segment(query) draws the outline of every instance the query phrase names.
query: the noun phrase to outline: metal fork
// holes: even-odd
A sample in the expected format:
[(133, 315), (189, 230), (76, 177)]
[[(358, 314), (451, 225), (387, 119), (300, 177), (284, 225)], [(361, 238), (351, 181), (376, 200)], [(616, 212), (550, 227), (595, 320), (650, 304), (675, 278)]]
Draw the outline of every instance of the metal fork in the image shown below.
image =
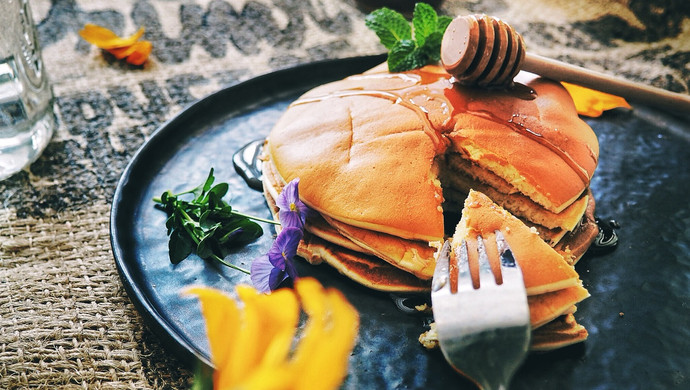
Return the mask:
[[(432, 307), (440, 346), (445, 358), (455, 369), (485, 390), (505, 389), (527, 353), (530, 341), (530, 320), (526, 294), (522, 273), (501, 231), (496, 231), (494, 243), (480, 237), (474, 242), (470, 242), (470, 250), (465, 240), (452, 254), (449, 241), (445, 242), (438, 257), (432, 284)], [(490, 267), (489, 256), (500, 256), (500, 276), (498, 285)], [(479, 267), (479, 288), (473, 285), (469, 267), (470, 260)]]

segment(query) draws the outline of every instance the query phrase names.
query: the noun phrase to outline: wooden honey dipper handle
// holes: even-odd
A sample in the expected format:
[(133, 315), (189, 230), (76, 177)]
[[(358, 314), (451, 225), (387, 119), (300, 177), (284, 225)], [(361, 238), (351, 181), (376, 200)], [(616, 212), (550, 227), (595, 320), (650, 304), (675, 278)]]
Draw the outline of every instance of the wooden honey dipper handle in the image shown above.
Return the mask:
[(469, 15), (455, 18), (446, 29), (441, 46), (441, 61), (448, 72), (461, 84), (484, 86), (502, 86), (509, 85), (520, 70), (528, 71), (554, 80), (561, 81), (620, 96), (630, 101), (634, 101), (668, 110), (690, 113), (690, 96), (630, 81), (565, 63), (526, 52), (523, 38), (507, 24), (500, 19), (484, 15)]

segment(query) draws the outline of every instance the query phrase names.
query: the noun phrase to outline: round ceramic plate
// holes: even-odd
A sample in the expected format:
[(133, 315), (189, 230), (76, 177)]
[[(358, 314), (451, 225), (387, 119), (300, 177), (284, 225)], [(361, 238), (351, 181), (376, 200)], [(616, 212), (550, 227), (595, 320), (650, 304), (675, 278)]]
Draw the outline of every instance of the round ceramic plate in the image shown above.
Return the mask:
[[(613, 252), (598, 256), (585, 256), (576, 267), (592, 296), (578, 306), (576, 317), (590, 332), (588, 341), (552, 352), (531, 354), (512, 382), (513, 389), (648, 388), (685, 388), (690, 381), (690, 326), (690, 204), (687, 191), (690, 187), (690, 128), (687, 120), (639, 107), (632, 111), (617, 110), (588, 121), (600, 139), (600, 164), (591, 185), (597, 201), (597, 214), (604, 219), (614, 218), (619, 224), (620, 246)], [(261, 193), (251, 189), (233, 167), (232, 154), (251, 141), (266, 136), (288, 104), (309, 88), (365, 70), (385, 60), (381, 55), (314, 63), (272, 73), (223, 89), (195, 103), (161, 126), (136, 154), (122, 175), (112, 202), (111, 239), (116, 264), (128, 294), (148, 324), (172, 354), (192, 366), (198, 361), (209, 365), (210, 353), (197, 300), (180, 294), (189, 285), (205, 285), (233, 293), (235, 284), (250, 282), (244, 274), (192, 256), (176, 265), (169, 262), (164, 212), (154, 207), (152, 198), (167, 190), (182, 191), (200, 184), (213, 166), (217, 180), (230, 183), (229, 201), (237, 211), (267, 217), (271, 216)], [(399, 311), (389, 294), (371, 291), (348, 280), (326, 265), (311, 266), (300, 260), (299, 273), (316, 277), (325, 285), (340, 288), (361, 314), (361, 327), (344, 388), (473, 388), (446, 364), (439, 351), (426, 351), (416, 340), (426, 328), (428, 318)], [(269, 249), (273, 238), (271, 226), (265, 226), (265, 234), (257, 241), (229, 255), (228, 260), (249, 269), (252, 260)]]

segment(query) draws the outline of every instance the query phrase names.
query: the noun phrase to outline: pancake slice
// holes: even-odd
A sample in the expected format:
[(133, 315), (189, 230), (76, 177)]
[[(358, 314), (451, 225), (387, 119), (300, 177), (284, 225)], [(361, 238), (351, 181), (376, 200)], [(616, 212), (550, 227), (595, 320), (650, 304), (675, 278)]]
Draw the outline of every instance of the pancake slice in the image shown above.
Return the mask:
[(474, 240), (477, 236), (493, 234), (496, 230), (502, 232), (523, 272), (523, 277), (528, 295), (538, 295), (580, 285), (579, 276), (572, 266), (568, 264), (562, 256), (542, 240), (537, 234), (518, 219), (493, 202), (485, 195), (477, 191), (471, 190), (465, 202), (461, 220), (458, 224), (452, 240), (453, 251), (466, 237)]
[(587, 330), (575, 320), (574, 314), (567, 314), (549, 323), (533, 332), (532, 335), (530, 350), (535, 351), (547, 351), (561, 348), (578, 343), (586, 340), (588, 336)]
[(340, 222), (328, 217), (324, 217), (327, 222), (343, 235), (348, 238), (361, 247), (367, 250), (396, 267), (411, 273), (423, 280), (429, 280), (432, 278), (435, 266), (434, 255), (436, 249), (430, 246), (428, 242), (413, 240), (406, 240), (392, 235), (359, 228)]
[(544, 325), (562, 315), (571, 312), (575, 304), (589, 297), (588, 291), (583, 286), (575, 286), (553, 292), (530, 296), (528, 296), (528, 301), (530, 312), (530, 321), (533, 329), (538, 328)]
[[(573, 267), (560, 254), (539, 238), (533, 230), (478, 191), (471, 190), (465, 202), (461, 218), (451, 242), (451, 247), (454, 252), (464, 241), (476, 241), (478, 235), (488, 240), (495, 237), (497, 230), (502, 233), (522, 271), (527, 292), (530, 315), (530, 321), (534, 334), (538, 334), (532, 348), (543, 350), (551, 349), (583, 340), (586, 336), (586, 330), (576, 323), (572, 314), (575, 310), (575, 305), (590, 296)], [(497, 264), (491, 264), (493, 270), (501, 269)]]
[(401, 270), (375, 257), (348, 250), (330, 243), (315, 236), (307, 233), (298, 249), (297, 254), (310, 262), (325, 262), (347, 277), (364, 286), (378, 291), (402, 293), (417, 293), (429, 291), (431, 282), (422, 280), (407, 272)]

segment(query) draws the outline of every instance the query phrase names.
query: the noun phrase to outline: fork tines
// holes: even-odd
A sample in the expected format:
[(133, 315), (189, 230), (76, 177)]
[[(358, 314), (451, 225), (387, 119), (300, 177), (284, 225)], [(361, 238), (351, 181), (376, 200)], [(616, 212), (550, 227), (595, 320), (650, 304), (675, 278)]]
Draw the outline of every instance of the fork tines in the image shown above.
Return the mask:
[(530, 335), (529, 308), (522, 273), (505, 238), (499, 230), (477, 238), (464, 240), (453, 251), (448, 240), (439, 253), (432, 283), (432, 306), (440, 346), (447, 361), (458, 370), (486, 389), (497, 388), (506, 384), (523, 359), (529, 347)]
[(499, 230), (492, 234), (487, 234), (483, 237), (478, 235), (476, 240), (463, 240), (454, 252), (450, 253), (448, 260), (448, 270), (451, 283), (450, 287), (452, 292), (468, 288), (477, 289), (481, 287), (489, 287), (493, 285), (502, 285), (505, 278), (509, 278), (511, 282), (517, 278), (521, 278), (521, 272), (517, 263), (514, 258), (511, 250), (503, 235)]

